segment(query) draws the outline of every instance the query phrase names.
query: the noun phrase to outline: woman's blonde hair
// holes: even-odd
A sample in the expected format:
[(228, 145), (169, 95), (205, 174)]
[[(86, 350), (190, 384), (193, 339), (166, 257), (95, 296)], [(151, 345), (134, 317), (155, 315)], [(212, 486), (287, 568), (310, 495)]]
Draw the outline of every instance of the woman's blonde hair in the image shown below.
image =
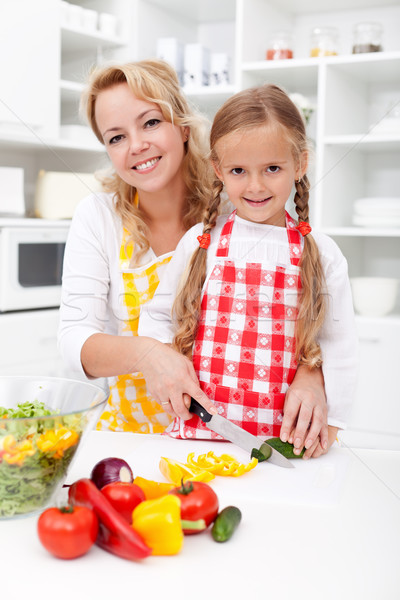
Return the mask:
[[(308, 155), (308, 143), (304, 121), (297, 108), (284, 91), (275, 85), (268, 84), (255, 88), (247, 89), (228, 99), (215, 116), (210, 135), (211, 159), (216, 165), (220, 161), (214, 148), (220, 139), (231, 133), (265, 126), (278, 128), (279, 133), (290, 143), (295, 164), (299, 165), (304, 154)], [(322, 365), (321, 351), (316, 337), (325, 317), (325, 305), (324, 298), (325, 282), (317, 245), (310, 234), (304, 238), (304, 247), (300, 263), (302, 287), (296, 323), (296, 356), (298, 361), (312, 367)], [(191, 258), (186, 284), (179, 293), (175, 301), (173, 309), (178, 324), (178, 328), (174, 341), (174, 347), (190, 358), (199, 322), (201, 303), (201, 292), (206, 276), (207, 250), (198, 247)], [(214, 180), (213, 191), (203, 217), (203, 233), (209, 233), (215, 226), (219, 210), (223, 185), (219, 179)], [(294, 182), (295, 188), (294, 203), (299, 220), (309, 222), (309, 191), (310, 185), (307, 176), (303, 175), (300, 181)]]
[[(190, 135), (185, 143), (185, 154), (182, 165), (186, 194), (186, 202), (182, 216), (184, 229), (188, 229), (196, 223), (200, 221), (210, 193), (211, 167), (205, 158), (208, 154), (207, 120), (190, 107), (179, 85), (177, 75), (173, 68), (162, 60), (147, 60), (142, 61), (96, 67), (89, 76), (87, 87), (81, 98), (81, 111), (86, 117), (93, 131), (100, 142), (105, 144), (95, 118), (95, 109), (97, 97), (103, 91), (126, 82), (137, 98), (157, 104), (166, 120), (178, 126), (190, 128)], [(122, 180), (116, 172), (100, 177), (103, 189), (114, 194), (116, 209), (136, 246), (134, 260), (137, 264), (149, 248), (147, 236), (148, 231), (140, 209), (134, 205), (136, 189)]]

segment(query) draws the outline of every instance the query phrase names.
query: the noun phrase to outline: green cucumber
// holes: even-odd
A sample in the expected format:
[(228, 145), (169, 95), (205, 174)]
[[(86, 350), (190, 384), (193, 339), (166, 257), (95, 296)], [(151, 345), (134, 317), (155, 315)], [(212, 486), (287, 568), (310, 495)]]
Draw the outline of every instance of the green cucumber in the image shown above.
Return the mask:
[(251, 454), (251, 458), (255, 458), (259, 461), (257, 462), (262, 462), (266, 460), (271, 456), (272, 452), (271, 447), (265, 443), (263, 443), (260, 447), (259, 449), (255, 448), (253, 448)]
[(265, 439), (266, 443), (276, 450), (286, 458), (290, 459), (297, 458), (302, 458), (306, 448), (303, 448), (300, 454), (293, 453), (294, 445), (288, 442), (284, 442), (278, 437), (273, 437), (275, 438), (270, 438), (266, 440)]
[(211, 532), (213, 539), (217, 542), (225, 542), (230, 539), (240, 523), (242, 515), (240, 510), (234, 506), (228, 506), (221, 511), (217, 516), (213, 524)]

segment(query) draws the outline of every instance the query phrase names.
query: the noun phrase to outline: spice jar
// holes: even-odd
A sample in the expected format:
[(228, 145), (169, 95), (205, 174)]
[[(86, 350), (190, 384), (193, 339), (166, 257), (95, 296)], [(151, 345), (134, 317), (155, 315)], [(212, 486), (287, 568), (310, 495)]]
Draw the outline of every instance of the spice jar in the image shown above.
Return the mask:
[(354, 35), (354, 42), (352, 52), (353, 54), (375, 52), (382, 51), (381, 39), (382, 33), (382, 27), (380, 23), (374, 22), (365, 22), (356, 24), (353, 31)]
[(269, 43), (269, 46), (266, 53), (266, 60), (293, 59), (292, 40), (292, 35), (288, 32), (276, 32), (272, 37)]
[(337, 55), (338, 30), (333, 27), (317, 27), (313, 29), (311, 37), (311, 46), (310, 57), (316, 57)]

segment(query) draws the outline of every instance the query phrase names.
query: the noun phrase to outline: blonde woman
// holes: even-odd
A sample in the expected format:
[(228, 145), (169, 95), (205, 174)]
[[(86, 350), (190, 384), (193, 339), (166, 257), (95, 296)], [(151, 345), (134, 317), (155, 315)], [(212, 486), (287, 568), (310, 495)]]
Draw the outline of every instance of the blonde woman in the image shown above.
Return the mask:
[[(215, 402), (219, 413), (259, 437), (280, 436), (287, 392), (300, 364), (311, 370), (323, 366), (328, 403), (328, 443), (307, 433), (305, 458), (319, 456), (327, 451), (335, 439), (339, 428), (344, 428), (356, 380), (357, 340), (346, 261), (336, 244), (324, 234), (311, 234), (309, 219), (308, 147), (305, 129), (300, 113), (284, 91), (272, 84), (237, 93), (223, 105), (215, 116), (210, 136), (211, 160), (216, 177), (202, 224), (191, 229), (181, 241), (152, 302), (143, 309), (139, 332), (169, 343), (192, 360), (203, 391)], [(196, 415), (189, 420), (176, 419), (168, 431), (171, 436), (180, 438), (219, 439)], [(235, 209), (230, 216), (218, 216), (223, 187)], [(298, 219), (294, 220), (285, 209), (294, 189), (293, 200)], [(171, 298), (176, 299), (171, 312)], [(311, 420), (310, 433), (316, 424)]]
[[(203, 120), (193, 112), (182, 93), (175, 71), (162, 61), (143, 61), (97, 68), (91, 75), (82, 103), (92, 129), (107, 151), (113, 167), (113, 173), (102, 181), (104, 192), (90, 195), (81, 202), (75, 212), (65, 252), (62, 301), (60, 313), (59, 345), (65, 360), (71, 368), (85, 374), (89, 378), (108, 377), (110, 392), (108, 405), (97, 426), (102, 429), (148, 433), (162, 433), (174, 417), (191, 418), (186, 406), (191, 395), (212, 412), (216, 410), (199, 386), (191, 361), (171, 348), (147, 336), (137, 337), (140, 308), (151, 299), (180, 239), (188, 229), (201, 220), (211, 189), (211, 173), (208, 160), (207, 131)], [(291, 391), (287, 428), (291, 430), (296, 419), (298, 436), (303, 439), (310, 412), (318, 415), (321, 430), (325, 422), (325, 399), (321, 373), (310, 374), (304, 369), (299, 371)], [(299, 404), (304, 405), (299, 418)]]

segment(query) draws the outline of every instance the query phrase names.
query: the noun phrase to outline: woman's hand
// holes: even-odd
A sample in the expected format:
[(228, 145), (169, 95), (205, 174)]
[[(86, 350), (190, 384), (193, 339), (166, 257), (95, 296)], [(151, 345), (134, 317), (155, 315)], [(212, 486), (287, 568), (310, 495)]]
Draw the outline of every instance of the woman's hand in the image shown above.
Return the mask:
[(280, 437), (282, 441), (288, 441), (294, 444), (294, 453), (299, 455), (303, 448), (307, 448), (302, 458), (309, 458), (317, 452), (318, 445), (321, 449), (320, 453), (328, 451), (329, 445), (327, 419), (327, 408), (322, 369), (310, 369), (304, 365), (299, 365), (294, 379), (286, 394)]
[(191, 361), (167, 345), (147, 337), (149, 341), (148, 351), (138, 361), (137, 366), (144, 375), (149, 393), (162, 407), (165, 411), (175, 417), (179, 417), (185, 420), (189, 419), (193, 416), (188, 410), (192, 396), (211, 414), (217, 414), (215, 406), (208, 398), (201, 389)]

